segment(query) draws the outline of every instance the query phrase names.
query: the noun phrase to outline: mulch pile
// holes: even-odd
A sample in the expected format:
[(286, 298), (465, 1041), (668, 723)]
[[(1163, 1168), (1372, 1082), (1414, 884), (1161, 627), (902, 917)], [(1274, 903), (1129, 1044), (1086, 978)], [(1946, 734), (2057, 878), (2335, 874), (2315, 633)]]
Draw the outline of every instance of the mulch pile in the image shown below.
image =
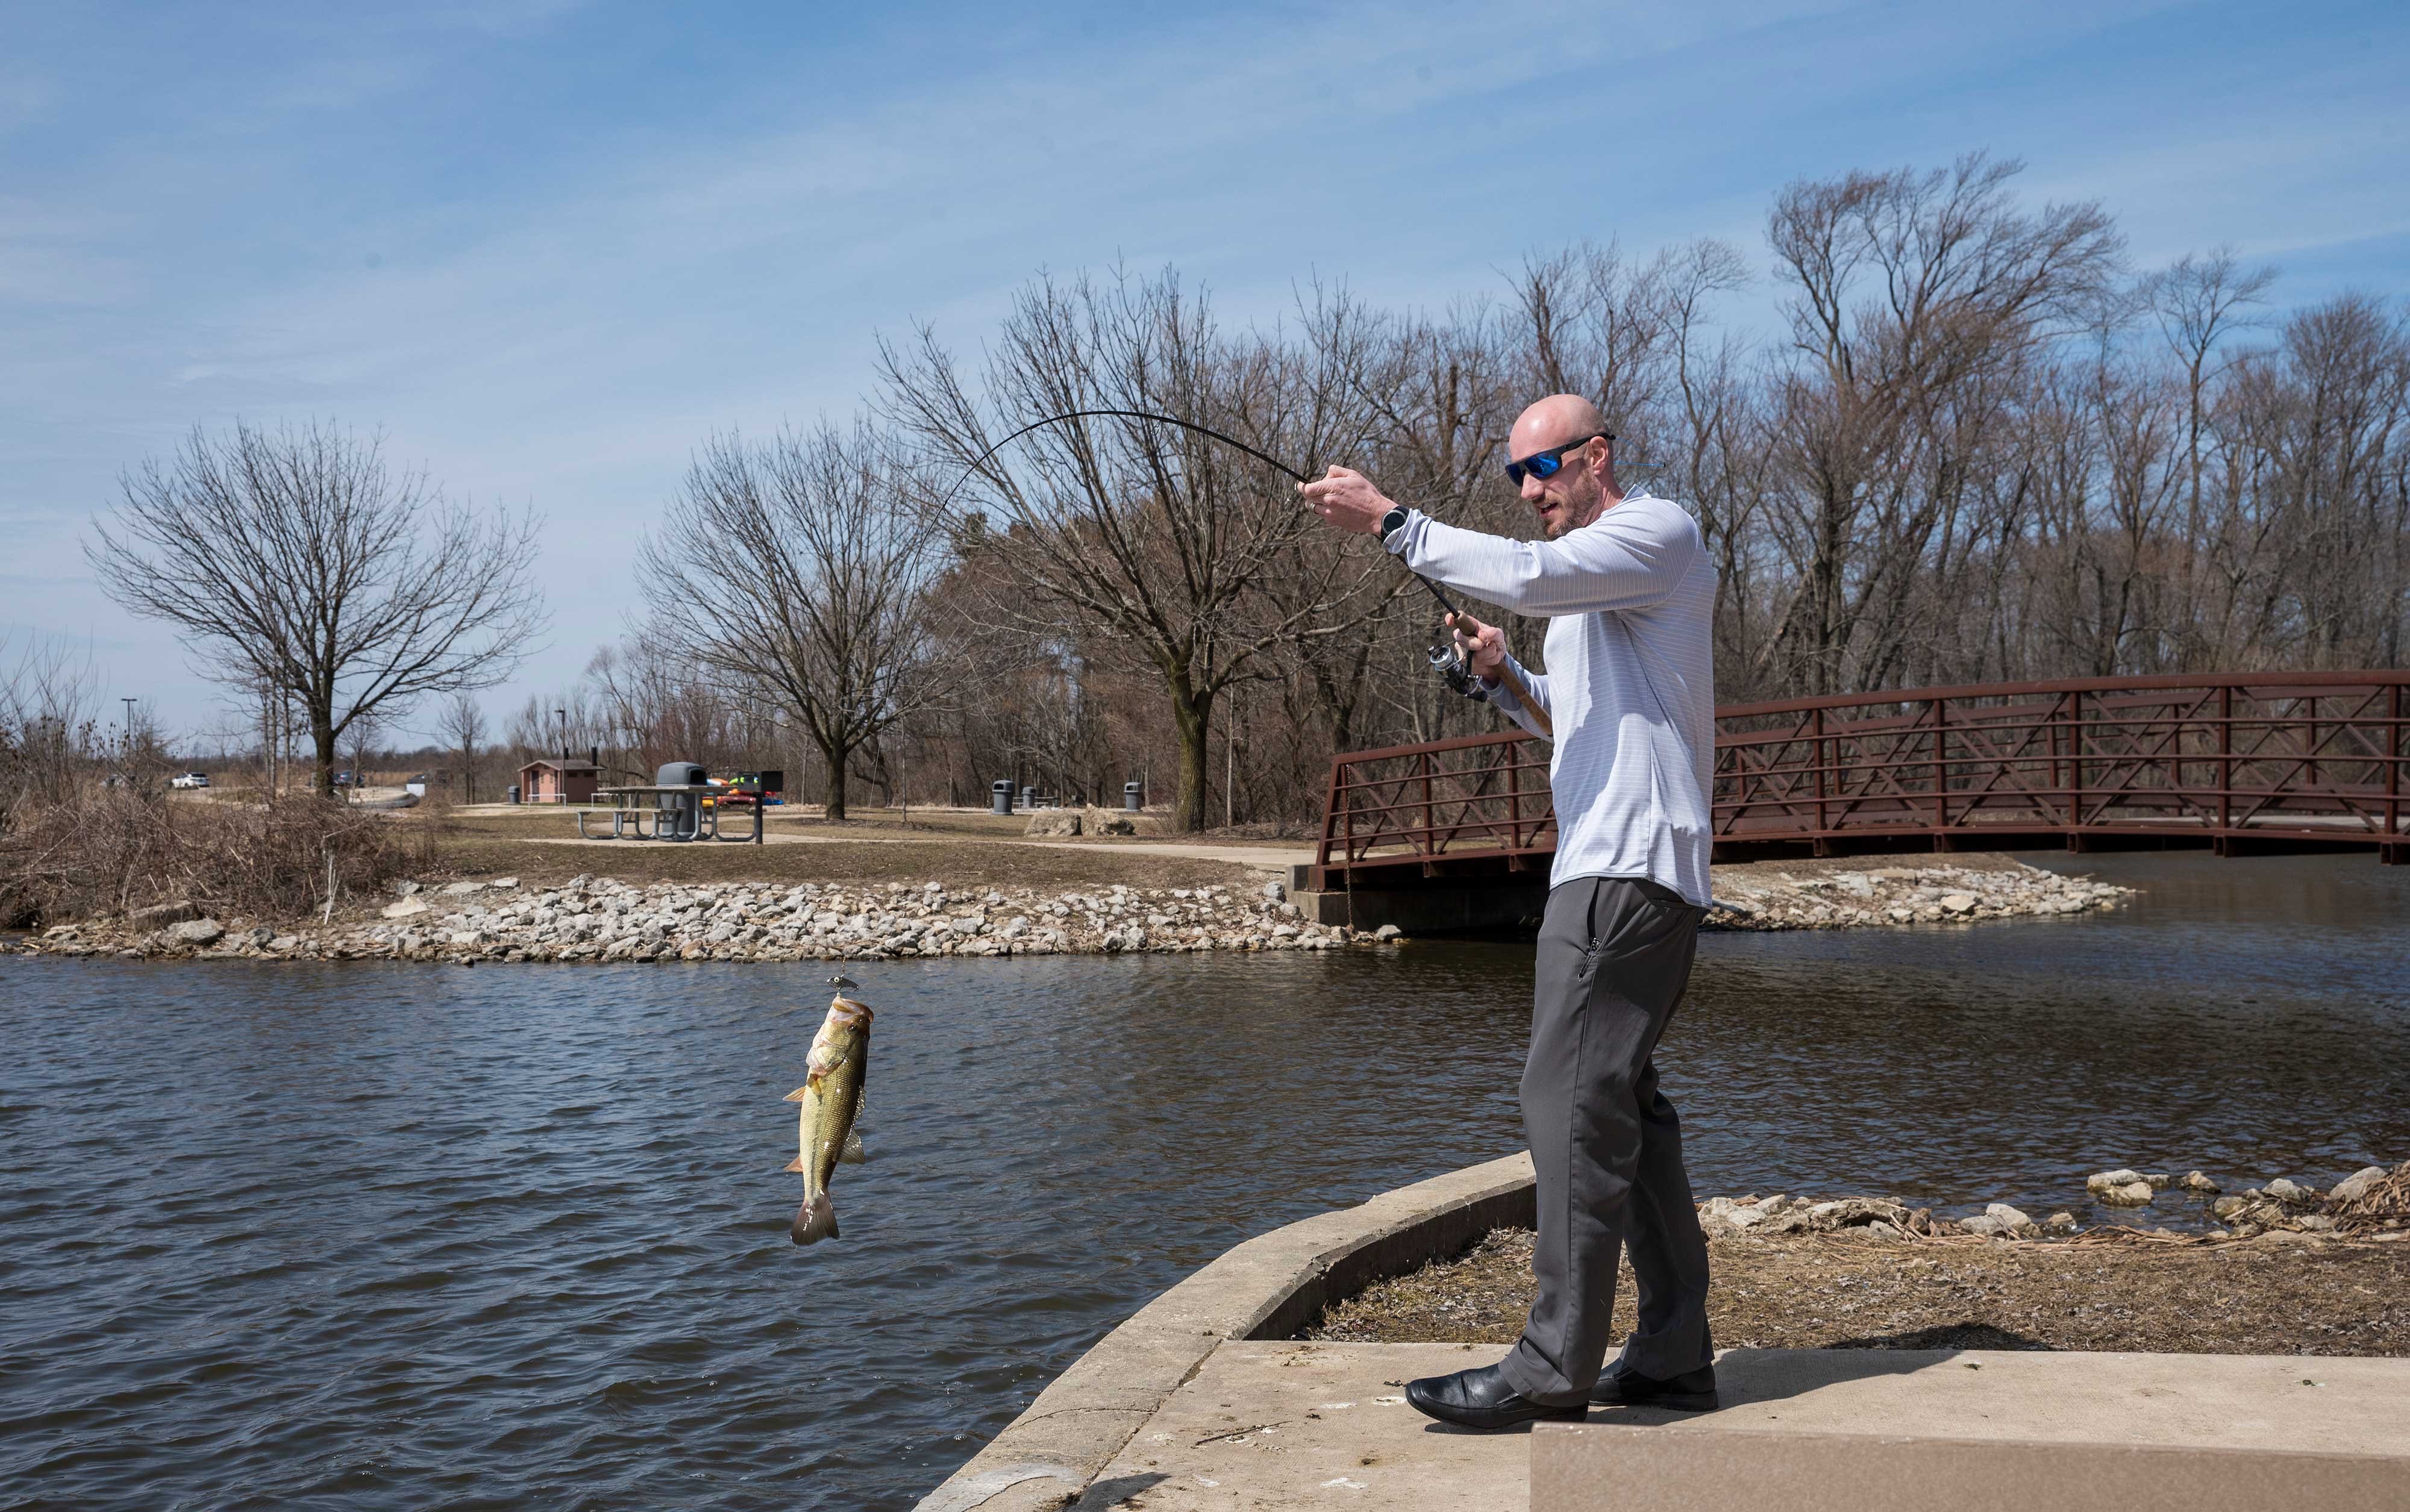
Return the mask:
[[(2157, 1243), (2096, 1229), (2075, 1242), (1961, 1240), (1940, 1243), (1891, 1240), (1847, 1228), (1834, 1233), (1711, 1238), (1710, 1326), (1719, 1345), (1794, 1348), (1957, 1348), (2330, 1355), (2410, 1356), (2410, 1243), (2274, 1233), (2245, 1243)], [(1330, 1309), (1300, 1337), (1345, 1342), (1512, 1342), (1519, 1333), (1532, 1296), (1531, 1232), (1495, 1231), (1463, 1256), (1386, 1282)], [(2410, 1165), (2362, 1199), (2410, 1211)], [(1627, 1262), (1617, 1291), (1617, 1338), (1633, 1329), (1633, 1277)]]

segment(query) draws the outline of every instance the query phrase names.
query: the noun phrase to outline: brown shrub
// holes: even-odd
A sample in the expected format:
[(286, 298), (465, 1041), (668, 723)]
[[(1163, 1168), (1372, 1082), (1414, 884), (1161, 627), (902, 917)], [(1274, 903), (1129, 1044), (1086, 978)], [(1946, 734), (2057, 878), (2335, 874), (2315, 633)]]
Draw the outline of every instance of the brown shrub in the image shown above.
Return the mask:
[(170, 802), (129, 789), (89, 786), (57, 802), (18, 807), (0, 838), (0, 927), (26, 927), (135, 909), (167, 899), (187, 898), (211, 911), (266, 918), (296, 916), (326, 905), (330, 871), (337, 899), (375, 893), (389, 880), (431, 865), (441, 825), (428, 820), (367, 812), (313, 797), (287, 797), (273, 805), (216, 802)]

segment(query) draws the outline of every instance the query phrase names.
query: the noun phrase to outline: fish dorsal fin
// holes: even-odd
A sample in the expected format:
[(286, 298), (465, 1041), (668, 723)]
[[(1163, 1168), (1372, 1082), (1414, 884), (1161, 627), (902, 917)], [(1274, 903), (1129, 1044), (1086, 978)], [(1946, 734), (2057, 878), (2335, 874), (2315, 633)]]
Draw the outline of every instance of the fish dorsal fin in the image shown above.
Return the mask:
[(866, 1153), (858, 1133), (849, 1130), (839, 1156), (840, 1163), (858, 1164), (866, 1162)]

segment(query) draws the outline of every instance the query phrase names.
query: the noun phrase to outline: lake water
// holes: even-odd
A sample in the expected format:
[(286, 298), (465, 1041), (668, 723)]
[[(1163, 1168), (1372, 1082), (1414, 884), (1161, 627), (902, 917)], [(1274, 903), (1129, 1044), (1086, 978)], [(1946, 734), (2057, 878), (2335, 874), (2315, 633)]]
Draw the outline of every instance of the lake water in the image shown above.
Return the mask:
[[(8, 1505), (113, 1508), (457, 1506), (792, 1508), (908, 1507), (1119, 1318), (1232, 1243), (1282, 1223), (1520, 1147), (1513, 1094), (1528, 1018), (1529, 947), (1438, 944), (1321, 955), (902, 962), (850, 967), (878, 1013), (863, 1166), (840, 1170), (841, 1241), (793, 1248), (792, 1088), (826, 999), (825, 967), (157, 964), (1, 959), (0, 1478)], [(2367, 859), (2098, 858), (2077, 868), (2151, 888), (2114, 915), (1896, 931), (1706, 937), (1693, 989), (1660, 1055), (1702, 1193), (1889, 1191), (1938, 1204), (2080, 1205), (2084, 1173), (2114, 1165), (2317, 1180), (2410, 1157), (2410, 872)]]

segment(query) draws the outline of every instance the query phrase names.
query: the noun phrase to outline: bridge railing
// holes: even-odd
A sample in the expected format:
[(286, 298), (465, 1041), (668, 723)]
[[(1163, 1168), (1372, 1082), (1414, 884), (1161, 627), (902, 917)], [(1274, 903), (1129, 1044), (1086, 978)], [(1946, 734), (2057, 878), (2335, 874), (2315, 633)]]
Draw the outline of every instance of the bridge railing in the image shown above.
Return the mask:
[[(1968, 686), (1723, 706), (1719, 709), (1712, 832), (1721, 857), (1804, 847), (1822, 853), (1912, 846), (1940, 850), (2009, 848), (2062, 836), (2075, 849), (2150, 837), (2229, 850), (2273, 844), (2373, 844), (2386, 862), (2410, 862), (2410, 672), (2189, 676)], [(1341, 755), (1334, 761), (1318, 865), (1341, 886), (1350, 880), (1544, 868), (1556, 841), (1546, 793), (1546, 747), (1518, 733)]]
[(1873, 835), (1925, 836), (1940, 845), (2041, 834), (2190, 834), (2213, 838), (2396, 840), (2403, 832), (2406, 673), (2203, 676), (1975, 686), (1730, 706), (1720, 708), (1714, 833), (1719, 840), (1843, 841)]
[(1439, 876), (1453, 872), (1545, 870), (1557, 836), (1547, 784), (1547, 748), (1517, 732), (1342, 754), (1333, 761), (1316, 870), (1338, 868), (1342, 876)]

